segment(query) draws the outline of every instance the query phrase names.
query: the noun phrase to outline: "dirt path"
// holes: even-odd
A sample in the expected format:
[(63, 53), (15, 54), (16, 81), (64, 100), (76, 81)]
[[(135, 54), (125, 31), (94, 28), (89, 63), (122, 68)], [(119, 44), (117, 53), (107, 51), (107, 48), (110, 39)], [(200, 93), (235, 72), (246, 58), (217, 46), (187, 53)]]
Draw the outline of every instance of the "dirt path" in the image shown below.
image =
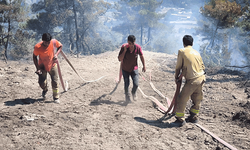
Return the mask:
[[(174, 121), (174, 117), (168, 120), (161, 122), (155, 121), (163, 116), (154, 106), (151, 101), (142, 97), (138, 90), (138, 100), (127, 103), (125, 100), (122, 80), (114, 92), (116, 84), (114, 80), (118, 77), (119, 63), (117, 59), (118, 50), (113, 52), (107, 52), (99, 55), (85, 56), (78, 58), (67, 56), (84, 80), (93, 80), (105, 76), (100, 81), (89, 83), (84, 83), (73, 71), (64, 59), (59, 57), (64, 80), (68, 81), (70, 89), (66, 92), (60, 94), (60, 104), (53, 103), (52, 98), (52, 90), (49, 90), (47, 99), (42, 102), (41, 95), (41, 90), (38, 85), (34, 66), (32, 60), (21, 61), (17, 62), (10, 61), (6, 64), (0, 61), (0, 81), (1, 85), (0, 90), (0, 147), (5, 150), (22, 149), (28, 150), (31, 149), (41, 150), (50, 149), (71, 149), (76, 150), (80, 149), (93, 150), (101, 149), (106, 150), (117, 150), (121, 149), (130, 150), (146, 149), (150, 150), (171, 149), (176, 150), (183, 149), (187, 150), (208, 149), (228, 149), (193, 124), (189, 123), (181, 128), (171, 127), (170, 123)], [(200, 118), (200, 124), (224, 140), (238, 149), (250, 149), (250, 139), (249, 112), (250, 106), (248, 97), (249, 93), (248, 87), (243, 75), (238, 72), (222, 69), (208, 69), (207, 74), (207, 81), (204, 88), (204, 99), (202, 103)], [(161, 91), (168, 98), (172, 99), (175, 90), (174, 75), (174, 70), (177, 56), (144, 51), (144, 55), (146, 62), (147, 70), (146, 74), (141, 72), (141, 62), (139, 61), (139, 66), (140, 72), (147, 80), (150, 71), (152, 75), (152, 81), (157, 89)], [(162, 98), (150, 87), (149, 83), (140, 78), (140, 87), (146, 95), (154, 96), (166, 106), (166, 101)], [(50, 79), (48, 77), (49, 83), (49, 88), (51, 89)], [(59, 91), (63, 91), (61, 87)], [(187, 105), (190, 107), (191, 103)]]

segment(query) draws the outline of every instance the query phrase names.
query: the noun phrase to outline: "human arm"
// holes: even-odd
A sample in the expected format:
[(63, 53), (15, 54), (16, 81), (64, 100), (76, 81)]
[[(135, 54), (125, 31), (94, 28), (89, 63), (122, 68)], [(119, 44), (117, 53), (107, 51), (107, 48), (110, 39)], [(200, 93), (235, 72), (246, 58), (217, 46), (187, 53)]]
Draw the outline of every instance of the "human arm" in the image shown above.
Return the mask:
[(53, 60), (57, 60), (58, 56), (58, 54), (61, 52), (62, 48), (62, 44), (61, 46), (57, 48), (57, 51), (55, 55), (54, 56)]
[(53, 43), (54, 45), (57, 49), (56, 54), (55, 54), (53, 59), (56, 60), (57, 60), (57, 58), (62, 49), (62, 47), (63, 45), (58, 41), (54, 39)]
[(204, 74), (206, 74), (205, 70), (205, 66), (203, 62), (202, 58), (200, 58), (201, 60), (201, 66), (204, 72)]
[(140, 55), (140, 58), (143, 65), (142, 71), (145, 72), (146, 72), (145, 60), (143, 56), (144, 55)]
[(175, 73), (175, 82), (178, 83), (180, 79), (179, 80), (181, 70), (183, 65), (183, 60), (181, 55), (181, 51), (179, 49), (178, 54), (176, 66)]
[(176, 69), (175, 74), (175, 82), (176, 84), (183, 78), (181, 77), (180, 79), (180, 69)]
[(124, 44), (121, 49), (119, 54), (118, 59), (119, 61), (123, 61), (124, 58), (127, 50), (127, 44)]
[(36, 72), (34, 73), (41, 74), (42, 74), (42, 72), (40, 68), (39, 68), (37, 56), (34, 54), (33, 55), (33, 61), (35, 65), (36, 69)]

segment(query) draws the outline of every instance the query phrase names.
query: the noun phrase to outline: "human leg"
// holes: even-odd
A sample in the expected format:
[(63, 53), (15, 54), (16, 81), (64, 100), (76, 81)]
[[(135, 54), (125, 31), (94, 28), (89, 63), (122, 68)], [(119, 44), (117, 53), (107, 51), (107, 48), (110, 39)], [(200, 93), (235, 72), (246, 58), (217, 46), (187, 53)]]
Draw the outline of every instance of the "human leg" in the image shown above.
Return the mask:
[(175, 117), (179, 120), (185, 121), (185, 110), (187, 102), (188, 101), (190, 96), (193, 92), (195, 90), (193, 85), (188, 83), (185, 83), (184, 87), (183, 87), (181, 92), (178, 96), (176, 100), (176, 104)]
[(133, 87), (131, 92), (134, 100), (136, 100), (136, 92), (139, 85), (139, 75), (138, 70), (139, 69), (135, 70), (131, 73), (131, 77), (133, 81)]
[(130, 100), (129, 96), (128, 89), (130, 83), (129, 78), (130, 73), (126, 71), (122, 70), (123, 77), (124, 81), (124, 86), (125, 96), (126, 100)]
[(59, 89), (58, 76), (58, 72), (57, 65), (56, 65), (53, 67), (52, 68), (49, 73), (51, 77), (51, 81), (53, 93), (53, 98), (54, 100), (58, 100), (59, 98)]
[(198, 122), (198, 117), (201, 104), (201, 102), (203, 98), (203, 93), (202, 91), (203, 83), (199, 84), (201, 85), (197, 85), (197, 88), (191, 96), (192, 104), (193, 102), (192, 108), (191, 106), (189, 113), (190, 111), (190, 116), (186, 119), (191, 122), (196, 123)]
[(47, 79), (47, 71), (43, 69), (42, 70), (42, 74), (39, 74), (39, 75), (38, 79), (39, 77), (38, 81), (39, 85), (43, 90), (42, 95), (44, 99), (46, 96), (47, 90), (48, 92)]

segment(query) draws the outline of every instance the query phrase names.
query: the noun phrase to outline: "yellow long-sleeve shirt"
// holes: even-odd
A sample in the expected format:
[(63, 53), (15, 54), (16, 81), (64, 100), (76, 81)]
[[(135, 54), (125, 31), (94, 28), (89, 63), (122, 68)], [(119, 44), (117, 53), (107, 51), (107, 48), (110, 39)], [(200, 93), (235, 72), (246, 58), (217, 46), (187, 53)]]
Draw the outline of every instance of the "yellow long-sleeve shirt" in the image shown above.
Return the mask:
[(176, 63), (175, 77), (176, 79), (179, 75), (181, 69), (182, 73), (186, 80), (188, 80), (196, 78), (200, 76), (204, 75), (205, 72), (204, 71), (205, 67), (201, 57), (199, 53), (190, 46), (186, 46), (185, 48), (179, 50), (178, 52), (177, 65)]

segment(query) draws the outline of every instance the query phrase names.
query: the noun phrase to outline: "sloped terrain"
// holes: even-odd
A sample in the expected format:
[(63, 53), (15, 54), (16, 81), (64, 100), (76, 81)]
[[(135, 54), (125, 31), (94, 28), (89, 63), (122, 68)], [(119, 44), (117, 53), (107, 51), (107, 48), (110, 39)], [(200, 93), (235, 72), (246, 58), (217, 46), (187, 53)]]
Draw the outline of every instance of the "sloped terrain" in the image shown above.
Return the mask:
[[(10, 61), (6, 64), (0, 61), (0, 133), (0, 147), (5, 150), (22, 149), (28, 150), (31, 149), (43, 150), (48, 149), (69, 149), (76, 150), (80, 149), (91, 150), (117, 150), (121, 149), (130, 150), (146, 149), (150, 150), (167, 149), (175, 150), (184, 149), (188, 150), (207, 149), (229, 149), (193, 124), (189, 123), (182, 127), (172, 127), (171, 124), (176, 118), (165, 119), (161, 122), (156, 120), (164, 116), (157, 110), (149, 99), (143, 98), (142, 94), (138, 91), (138, 100), (130, 102), (125, 101), (123, 86), (123, 81), (116, 87), (115, 81), (118, 76), (119, 70), (119, 63), (117, 57), (119, 50), (96, 55), (76, 57), (71, 56), (67, 56), (83, 79), (88, 81), (104, 77), (96, 82), (85, 82), (76, 74), (62, 57), (59, 58), (63, 76), (63, 79), (69, 83), (69, 90), (64, 93), (60, 85), (60, 104), (55, 104), (52, 100), (52, 93), (49, 75), (48, 77), (49, 89), (46, 100), (43, 101), (41, 95), (42, 90), (40, 89), (32, 60), (14, 61)], [(238, 149), (250, 149), (250, 128), (249, 124), (250, 120), (249, 109), (250, 109), (249, 96), (249, 82), (246, 78), (247, 74), (222, 68), (207, 68), (207, 81), (204, 87), (204, 98), (200, 112), (200, 124), (233, 146)], [(165, 105), (168, 103), (156, 93), (149, 84), (149, 76), (151, 73), (153, 83), (157, 89), (170, 99), (172, 99), (175, 91), (174, 74), (174, 70), (177, 56), (144, 51), (147, 69), (146, 73), (141, 72), (141, 63), (139, 59), (139, 65), (140, 73), (147, 81), (140, 78), (140, 87), (146, 95), (155, 97)], [(188, 102), (188, 108), (192, 105)]]

